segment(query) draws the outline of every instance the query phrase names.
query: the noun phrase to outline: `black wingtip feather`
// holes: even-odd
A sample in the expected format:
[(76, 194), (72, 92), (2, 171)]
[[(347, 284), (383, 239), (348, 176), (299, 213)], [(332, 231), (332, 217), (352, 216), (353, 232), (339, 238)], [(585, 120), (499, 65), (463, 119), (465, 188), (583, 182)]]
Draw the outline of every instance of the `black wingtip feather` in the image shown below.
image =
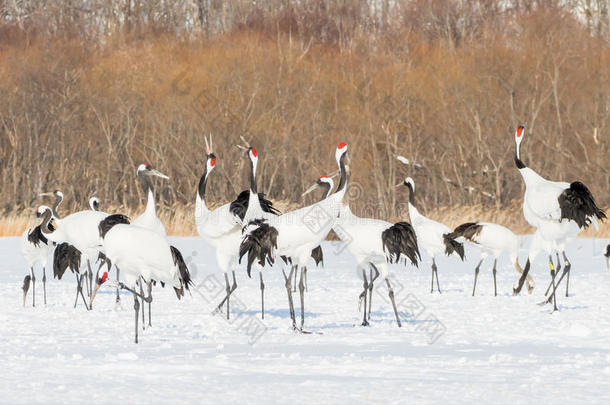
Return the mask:
[(562, 192), (558, 199), (561, 212), (561, 218), (575, 221), (580, 228), (587, 228), (591, 223), (591, 217), (596, 218), (602, 221), (606, 219), (606, 213), (596, 205), (594, 198), (588, 188), (582, 183), (578, 181), (570, 184), (570, 187)]
[(53, 264), (53, 269), (54, 277), (61, 280), (65, 272), (68, 268), (75, 273), (79, 272), (81, 261), (81, 252), (77, 248), (65, 242), (56, 246), (54, 253)]
[(387, 260), (391, 263), (399, 263), (400, 257), (401, 254), (407, 257), (413, 265), (418, 266), (417, 261), (421, 259), (417, 243), (417, 238), (413, 227), (408, 222), (399, 222), (382, 232), (382, 242), (383, 248), (387, 255)]
[(448, 233), (443, 235), (443, 241), (445, 245), (445, 254), (448, 255), (455, 253), (459, 256), (462, 261), (464, 260), (464, 247), (462, 243), (458, 242), (452, 238), (452, 233)]
[(267, 223), (257, 223), (259, 225), (244, 237), (240, 246), (239, 257), (239, 262), (241, 265), (241, 261), (244, 255), (248, 255), (247, 272), (248, 276), (251, 277), (251, 267), (255, 260), (263, 267), (265, 263), (274, 264), (273, 250), (277, 248), (277, 240), (278, 232), (276, 228), (272, 227)]
[(23, 282), (22, 289), (26, 294), (29, 289), (29, 287), (31, 280), (31, 275), (26, 275)]
[[(192, 281), (190, 273), (182, 255), (180, 251), (174, 246), (170, 246), (171, 253), (173, 258), (174, 264), (178, 266), (179, 271), (180, 275), (180, 280), (183, 288), (190, 292), (190, 286), (192, 286)], [(178, 298), (182, 298), (180, 297), (183, 296), (183, 290), (181, 295), (178, 295), (177, 291)]]
[(321, 263), (323, 267), (324, 266), (323, 259), (323, 252), (321, 247), (320, 245), (318, 246), (312, 250), (311, 257), (314, 259), (316, 266), (319, 266)]

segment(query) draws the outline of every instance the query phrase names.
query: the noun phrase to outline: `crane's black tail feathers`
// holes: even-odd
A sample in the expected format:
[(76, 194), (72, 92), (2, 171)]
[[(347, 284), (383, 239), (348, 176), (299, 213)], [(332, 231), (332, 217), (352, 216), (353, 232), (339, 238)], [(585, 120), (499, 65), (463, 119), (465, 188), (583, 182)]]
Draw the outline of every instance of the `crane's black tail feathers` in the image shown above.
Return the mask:
[(478, 236), (483, 228), (483, 226), (478, 223), (474, 222), (469, 222), (460, 225), (455, 228), (454, 231), (448, 234), (450, 238), (455, 239), (462, 237), (474, 243), (477, 243), (476, 236)]
[(277, 248), (277, 239), (278, 233), (277, 229), (264, 222), (258, 224), (258, 226), (246, 235), (241, 242), (239, 254), (239, 263), (241, 264), (242, 257), (247, 254), (248, 263), (247, 264), (247, 273), (250, 278), (251, 276), (251, 267), (256, 259), (260, 265), (263, 266), (267, 263), (272, 265), (274, 262), (273, 250)]
[(180, 251), (174, 246), (170, 246), (171, 251), (174, 263), (178, 267), (179, 273), (179, 277), (181, 284), (181, 289), (174, 288), (179, 300), (184, 294), (184, 289), (190, 292), (190, 286), (192, 286), (192, 281), (190, 273), (182, 255)]
[(73, 273), (78, 273), (81, 265), (81, 252), (77, 248), (65, 242), (56, 246), (54, 253), (53, 264), (53, 273), (55, 278), (61, 279), (63, 275), (68, 267)]
[(24, 279), (22, 289), (26, 294), (29, 289), (29, 287), (31, 280), (31, 275), (26, 275)]
[(570, 184), (570, 187), (562, 192), (558, 199), (561, 212), (561, 218), (575, 221), (580, 228), (587, 228), (591, 223), (593, 217), (602, 221), (607, 218), (605, 212), (596, 205), (594, 198), (588, 188), (582, 183), (578, 181)]
[(321, 263), (323, 268), (324, 267), (323, 256), (323, 252), (321, 247), (320, 245), (318, 246), (312, 250), (311, 255), (311, 256), (314, 260), (316, 264), (318, 267)]
[(418, 265), (417, 261), (421, 259), (417, 243), (417, 238), (413, 227), (408, 222), (399, 222), (382, 232), (381, 236), (383, 248), (386, 253), (387, 260), (391, 263), (398, 263), (400, 259), (401, 254), (410, 259), (411, 263), (417, 267)]
[(448, 233), (443, 235), (443, 240), (445, 247), (445, 254), (448, 255), (455, 253), (459, 256), (462, 261), (464, 260), (464, 247), (462, 243), (458, 242), (452, 238), (452, 233)]
[(118, 224), (129, 224), (129, 218), (122, 214), (114, 214), (108, 216), (102, 220), (98, 226), (99, 233), (101, 238), (103, 239), (111, 228)]

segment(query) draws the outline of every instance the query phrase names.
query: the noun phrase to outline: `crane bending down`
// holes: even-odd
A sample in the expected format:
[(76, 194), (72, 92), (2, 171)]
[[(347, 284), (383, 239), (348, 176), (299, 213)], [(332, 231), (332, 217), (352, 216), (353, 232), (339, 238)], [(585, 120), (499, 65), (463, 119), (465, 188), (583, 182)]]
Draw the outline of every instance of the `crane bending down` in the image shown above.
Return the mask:
[[(497, 296), (496, 266), (499, 256), (504, 252), (508, 253), (510, 261), (514, 266), (519, 275), (524, 273), (518, 261), (519, 245), (518, 237), (506, 227), (494, 223), (478, 222), (470, 222), (459, 225), (448, 237), (462, 243), (469, 243), (478, 247), (481, 251), (481, 258), (475, 269), (475, 275), (472, 296), (475, 295), (477, 280), (480, 268), (484, 260), (489, 256), (494, 257), (494, 262), (492, 270), (494, 283), (494, 296)], [(528, 286), (528, 293), (532, 293), (535, 285), (533, 280), (530, 275), (526, 275)]]
[[(140, 303), (138, 297), (150, 304), (153, 300), (149, 289), (148, 296), (144, 296), (142, 292), (138, 293), (135, 288), (140, 277), (147, 283), (155, 280), (173, 287), (178, 299), (183, 298), (185, 290), (189, 290), (192, 283), (190, 274), (181, 254), (175, 247), (169, 245), (166, 239), (155, 232), (145, 228), (129, 224), (128, 218), (120, 214), (115, 214), (107, 217), (98, 224), (99, 235), (103, 242), (104, 249), (109, 259), (122, 269), (124, 283), (118, 281), (120, 288), (132, 292), (134, 299), (135, 321), (135, 343), (138, 343), (138, 323)], [(93, 294), (93, 298), (100, 287), (107, 279), (107, 272), (104, 272), (96, 277), (96, 284)]]

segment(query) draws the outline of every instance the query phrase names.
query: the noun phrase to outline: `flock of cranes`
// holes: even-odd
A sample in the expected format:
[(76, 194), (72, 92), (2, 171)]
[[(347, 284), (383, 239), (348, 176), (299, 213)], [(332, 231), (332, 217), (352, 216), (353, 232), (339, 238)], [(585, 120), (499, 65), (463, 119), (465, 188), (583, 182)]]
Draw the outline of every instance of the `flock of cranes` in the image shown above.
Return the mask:
[[(370, 325), (373, 285), (380, 276), (386, 285), (398, 326), (401, 325), (389, 276), (394, 264), (421, 264), (421, 250), (431, 257), (431, 292), (441, 292), (436, 259), (445, 254), (464, 261), (464, 244), (476, 245), (481, 251), (481, 259), (475, 268), (473, 297), (480, 268), (486, 257), (493, 256), (494, 295), (497, 295), (496, 268), (498, 257), (506, 252), (520, 276), (512, 291), (518, 295), (526, 281), (530, 295), (535, 287), (529, 272), (532, 261), (541, 252), (548, 254), (551, 279), (545, 303), (552, 302), (556, 311), (556, 291), (565, 276), (567, 297), (571, 264), (565, 252), (567, 244), (582, 230), (606, 218), (586, 186), (579, 182), (555, 182), (544, 179), (521, 160), (520, 146), (525, 134), (524, 126), (518, 126), (515, 135), (515, 162), (525, 184), (523, 211), (526, 221), (536, 228), (523, 269), (518, 261), (519, 241), (516, 235), (504, 226), (483, 222), (470, 222), (459, 225), (454, 230), (421, 214), (415, 206), (415, 183), (410, 176), (396, 186), (404, 186), (408, 194), (409, 221), (391, 223), (383, 220), (359, 217), (354, 214), (345, 198), (350, 179), (348, 145), (340, 142), (335, 151), (336, 172), (329, 176), (321, 176), (303, 195), (320, 188), (324, 191), (321, 199), (314, 204), (281, 214), (257, 187), (256, 174), (259, 156), (257, 149), (249, 145), (241, 146), (249, 162), (249, 188), (239, 193), (235, 200), (214, 209), (207, 208), (206, 187), (217, 162), (211, 139), (205, 139), (207, 151), (205, 168), (199, 181), (195, 198), (195, 221), (197, 230), (203, 241), (214, 248), (217, 264), (225, 279), (227, 293), (217, 307), (229, 318), (231, 297), (237, 287), (236, 272), (243, 261), (250, 277), (253, 266), (258, 273), (261, 298), (261, 317), (265, 314), (263, 268), (274, 265), (279, 257), (287, 267), (282, 267), (292, 326), (295, 331), (304, 332), (308, 266), (321, 264), (324, 260), (321, 245), (331, 230), (343, 241), (356, 262), (364, 285), (358, 299), (364, 304), (362, 325)], [(64, 197), (60, 190), (43, 194), (55, 198), (52, 207), (41, 205), (36, 211), (41, 223), (23, 232), (21, 248), (30, 270), (23, 283), (23, 304), (32, 285), (32, 305), (35, 305), (35, 263), (42, 265), (44, 300), (46, 305), (46, 269), (48, 256), (53, 252), (53, 275), (60, 279), (67, 269), (75, 274), (77, 284), (74, 307), (80, 298), (87, 309), (91, 309), (99, 288), (110, 279), (109, 272), (115, 266), (116, 301), (120, 302), (119, 289), (125, 290), (133, 294), (135, 317), (135, 341), (138, 342), (138, 322), (142, 305), (142, 327), (145, 327), (144, 303), (148, 303), (148, 326), (152, 325), (151, 316), (152, 288), (157, 285), (172, 287), (180, 300), (192, 284), (190, 273), (179, 250), (169, 244), (163, 224), (156, 213), (152, 176), (170, 179), (148, 164), (141, 164), (135, 173), (147, 194), (146, 210), (132, 221), (120, 214), (110, 215), (100, 210), (99, 200), (94, 197), (88, 202), (91, 208), (62, 217), (57, 212)], [(297, 276), (300, 306), (300, 320), (298, 324), (293, 295), (297, 288)], [(101, 262), (95, 276), (90, 265), (94, 260)], [(340, 176), (336, 190), (332, 178)], [(608, 263), (610, 256), (610, 244), (605, 255)]]

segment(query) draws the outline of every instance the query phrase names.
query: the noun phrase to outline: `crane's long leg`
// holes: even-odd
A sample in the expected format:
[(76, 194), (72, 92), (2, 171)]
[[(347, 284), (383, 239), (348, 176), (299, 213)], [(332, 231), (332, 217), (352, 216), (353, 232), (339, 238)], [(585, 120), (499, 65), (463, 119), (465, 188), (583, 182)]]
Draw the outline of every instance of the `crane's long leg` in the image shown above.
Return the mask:
[(116, 296), (115, 305), (120, 305), (120, 297), (118, 284), (120, 281), (119, 275), (120, 273), (120, 269), (115, 264), (116, 272), (117, 285), (116, 292)]
[(34, 272), (33, 265), (30, 269), (32, 285), (32, 299), (33, 307), (35, 307), (35, 281), (36, 281)]
[[(371, 276), (369, 284), (369, 303), (368, 318), (370, 321), (371, 315), (371, 308), (372, 302), (373, 288), (375, 280), (379, 277), (380, 273), (376, 267), (373, 263), (370, 263), (371, 269)], [(375, 274), (373, 276), (373, 272), (374, 270)]]
[(364, 298), (363, 321), (361, 325), (364, 326), (369, 326), (369, 322), (367, 320), (367, 298), (369, 285), (367, 279), (366, 273), (366, 269), (362, 267), (363, 285), (363, 291), (360, 295), (360, 297), (364, 297)]
[[(235, 271), (232, 271), (233, 280), (233, 284), (228, 293), (218, 305), (217, 307), (217, 311), (220, 312), (222, 311), (222, 308), (225, 302), (227, 302), (227, 314), (231, 313), (230, 312), (229, 304), (228, 299), (232, 293), (236, 290), (237, 286), (235, 274)], [(227, 287), (228, 287), (227, 273), (226, 275), (225, 273), (225, 279)], [(227, 315), (227, 319), (229, 319), (229, 315)]]
[(433, 274), (437, 275), (436, 276), (437, 289), (440, 295), (440, 293), (441, 293), (438, 276), (438, 271), (437, 266), (435, 262), (435, 261), (434, 257), (432, 261)]
[(291, 269), (287, 277), (283, 268), (282, 270), (285, 280), (285, 286), (287, 291), (289, 303), (290, 314), (292, 322), (293, 329), (296, 330), (296, 324), (292, 294), (292, 277), (295, 270), (296, 265), (291, 265)]
[(90, 297), (92, 293), (93, 286), (92, 283), (92, 279), (93, 275), (89, 259), (87, 259), (87, 265), (88, 269), (87, 276), (88, 280), (87, 291), (88, 297)]
[(303, 329), (304, 323), (304, 298), (305, 290), (304, 279), (304, 275), (306, 272), (306, 268), (305, 266), (301, 269), (301, 273), (299, 283), (300, 300), (301, 308), (301, 330)]
[(565, 263), (564, 270), (561, 276), (553, 289), (553, 290), (551, 294), (548, 299), (544, 302), (542, 304), (546, 303), (550, 303), (552, 299), (555, 299), (555, 293), (561, 282), (566, 275), (566, 274), (570, 275), (569, 274), (571, 268), (571, 264), (565, 255), (565, 251), (564, 253), (564, 257)]
[(138, 280), (138, 284), (140, 289), (140, 294), (142, 298), (142, 308), (141, 306), (142, 312), (142, 327), (144, 331), (145, 329), (145, 314), (144, 299), (144, 295), (143, 286), (144, 280), (145, 279), (141, 278)]
[(261, 301), (261, 319), (264, 319), (264, 295), (265, 285), (263, 281), (262, 271), (260, 271), (259, 274), (260, 281)]
[(530, 269), (531, 263), (529, 259), (529, 257), (524, 268), (519, 280), (517, 288), (513, 287), (513, 295), (518, 295), (521, 290), (528, 274)]
[[(557, 255), (557, 259), (556, 274), (559, 274), (559, 272), (561, 269), (561, 261), (560, 263), (558, 252)], [(544, 295), (547, 296), (552, 286), (552, 282), (549, 282), (549, 284), (546, 290)], [(560, 278), (560, 279), (561, 280), (563, 277)]]
[(476, 265), (475, 272), (474, 283), (473, 287), (472, 296), (475, 296), (475, 292), (477, 281), (478, 276), (480, 269), (480, 267), (484, 259), (481, 259), (477, 266)]
[(305, 291), (308, 292), (308, 288), (307, 273), (307, 268), (305, 267), (303, 271), (304, 284), (305, 286)]
[(229, 281), (228, 274), (224, 272), (225, 284), (225, 293), (226, 291), (225, 299), (219, 304), (217, 308), (219, 312), (222, 310), (223, 303), (226, 301), (227, 306), (226, 311), (226, 315), (227, 319), (229, 319), (230, 313), (230, 291), (231, 289)]
[(150, 327), (152, 326), (151, 321), (151, 312), (152, 294), (152, 282), (150, 281), (147, 282), (148, 291), (148, 295), (150, 298), (149, 302), (148, 303), (149, 315), (149, 319), (148, 326)]
[(79, 296), (80, 295), (84, 303), (88, 311), (90, 309), (89, 308), (86, 302), (82, 289), (82, 281), (84, 277), (84, 275), (85, 274), (81, 275), (79, 273), (75, 273), (77, 284), (76, 296), (75, 299), (74, 308), (76, 308)]
[(293, 292), (296, 292), (297, 290), (297, 272), (299, 271), (295, 271), (294, 273), (293, 288)]
[(43, 280), (42, 278), (43, 284), (43, 291), (44, 305), (46, 306), (46, 270), (44, 265), (43, 268)]
[(396, 318), (398, 325), (398, 327), (401, 327), (401, 321), (400, 321), (394, 297), (394, 292), (392, 288), (388, 279), (386, 278), (385, 280), (388, 288), (388, 292), (393, 308)]
[[(564, 272), (567, 276), (566, 281), (566, 297), (568, 297), (569, 282), (571, 270), (571, 264), (568, 259), (564, 250), (563, 254), (564, 260), (565, 261)], [(559, 261), (559, 256), (558, 259)]]
[(76, 277), (78, 282), (77, 289), (77, 294), (75, 304), (75, 308), (76, 306), (76, 302), (78, 298), (79, 293), (85, 306), (87, 310), (91, 310), (90, 309), (84, 296), (83, 292), (82, 283), (84, 276), (85, 275), (80, 275)]
[(134, 299), (135, 323), (135, 342), (137, 345), (138, 341), (138, 324), (140, 303), (138, 297), (134, 291), (133, 295)]
[(554, 308), (553, 310), (556, 311), (557, 309), (556, 302), (555, 289), (556, 291), (555, 277), (556, 273), (552, 262), (552, 258), (553, 257), (549, 256), (549, 265), (551, 270), (551, 274), (553, 287), (553, 291), (552, 296)]
[(493, 272), (494, 286), (494, 296), (497, 296), (497, 284), (496, 277), (497, 271), (496, 267), (497, 263), (497, 258), (494, 259), (494, 264), (492, 272)]
[(77, 285), (75, 301), (74, 306), (75, 309), (78, 301), (80, 289), (80, 275), (77, 273), (75, 273)]

